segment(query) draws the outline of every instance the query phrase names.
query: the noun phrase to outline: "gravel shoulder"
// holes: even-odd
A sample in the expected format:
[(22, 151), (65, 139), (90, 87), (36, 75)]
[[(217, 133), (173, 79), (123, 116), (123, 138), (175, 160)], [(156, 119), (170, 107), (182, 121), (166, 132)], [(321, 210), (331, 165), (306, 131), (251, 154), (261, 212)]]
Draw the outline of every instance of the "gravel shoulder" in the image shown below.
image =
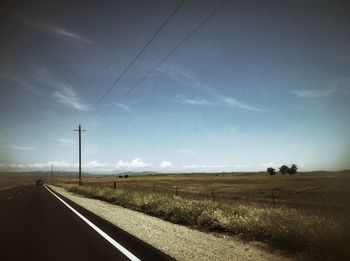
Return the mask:
[(131, 210), (96, 199), (92, 199), (69, 192), (62, 188), (49, 185), (53, 190), (113, 224), (178, 260), (254, 260), (258, 261), (263, 260), (296, 260), (277, 251), (273, 251), (259, 246), (260, 244), (244, 242), (238, 239), (222, 235), (215, 235), (202, 232), (183, 226), (175, 224), (138, 212)]

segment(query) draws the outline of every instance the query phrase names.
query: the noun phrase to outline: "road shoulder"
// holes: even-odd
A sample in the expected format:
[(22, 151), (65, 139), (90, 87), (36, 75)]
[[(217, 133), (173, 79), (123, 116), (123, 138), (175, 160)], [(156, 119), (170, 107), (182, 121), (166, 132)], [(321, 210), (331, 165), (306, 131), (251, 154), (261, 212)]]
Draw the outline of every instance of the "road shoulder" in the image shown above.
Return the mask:
[(178, 260), (294, 260), (290, 257), (288, 257), (276, 251), (268, 251), (252, 243), (247, 243), (228, 236), (209, 234), (175, 224), (138, 212), (121, 207), (102, 201), (88, 198), (68, 192), (64, 189), (59, 187), (50, 186), (53, 190), (90, 211), (115, 225)]

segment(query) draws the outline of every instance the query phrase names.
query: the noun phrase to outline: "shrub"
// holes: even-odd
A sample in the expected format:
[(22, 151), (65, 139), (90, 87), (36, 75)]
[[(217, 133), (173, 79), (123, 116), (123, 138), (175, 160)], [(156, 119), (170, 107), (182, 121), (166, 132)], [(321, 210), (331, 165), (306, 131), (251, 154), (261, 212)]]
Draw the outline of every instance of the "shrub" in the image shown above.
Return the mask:
[(267, 169), (267, 173), (271, 176), (276, 174), (276, 172), (274, 168), (270, 167), (268, 168)]

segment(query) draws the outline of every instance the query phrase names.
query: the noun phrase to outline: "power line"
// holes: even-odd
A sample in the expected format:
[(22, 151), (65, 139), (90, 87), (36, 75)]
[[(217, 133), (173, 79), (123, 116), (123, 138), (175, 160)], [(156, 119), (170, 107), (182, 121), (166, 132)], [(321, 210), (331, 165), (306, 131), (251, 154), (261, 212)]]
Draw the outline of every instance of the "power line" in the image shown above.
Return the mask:
[(160, 27), (151, 38), (136, 55), (133, 60), (132, 60), (124, 70), (114, 82), (106, 91), (94, 106), (96, 108), (111, 91), (119, 82), (122, 78), (141, 55), (145, 50), (157, 36), (165, 26), (175, 14), (182, 5), (183, 4), (185, 0), (182, 0), (177, 6), (171, 13), (169, 16), (163, 23)]
[(106, 113), (107, 113), (113, 108), (115, 104), (119, 102), (128, 95), (134, 90), (155, 70), (174, 53), (188, 40), (208, 21), (230, 0), (225, 0), (217, 7), (199, 24), (181, 41), (162, 59), (150, 70), (142, 77), (140, 81), (139, 81), (135, 84), (123, 95), (119, 97), (119, 99), (103, 112), (101, 113), (97, 119), (98, 120)]

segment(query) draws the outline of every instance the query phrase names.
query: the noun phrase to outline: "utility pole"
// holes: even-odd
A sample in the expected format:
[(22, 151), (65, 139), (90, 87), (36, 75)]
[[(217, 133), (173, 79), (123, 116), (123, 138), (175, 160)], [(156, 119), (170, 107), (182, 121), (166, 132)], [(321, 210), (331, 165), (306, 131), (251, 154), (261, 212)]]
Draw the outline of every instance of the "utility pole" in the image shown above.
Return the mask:
[(53, 171), (53, 164), (51, 164), (51, 185), (52, 185)]
[(74, 131), (78, 131), (79, 133), (79, 186), (82, 185), (81, 178), (81, 133), (82, 131), (86, 131), (87, 130), (82, 130), (81, 127), (81, 125), (79, 125), (79, 129), (74, 129)]

